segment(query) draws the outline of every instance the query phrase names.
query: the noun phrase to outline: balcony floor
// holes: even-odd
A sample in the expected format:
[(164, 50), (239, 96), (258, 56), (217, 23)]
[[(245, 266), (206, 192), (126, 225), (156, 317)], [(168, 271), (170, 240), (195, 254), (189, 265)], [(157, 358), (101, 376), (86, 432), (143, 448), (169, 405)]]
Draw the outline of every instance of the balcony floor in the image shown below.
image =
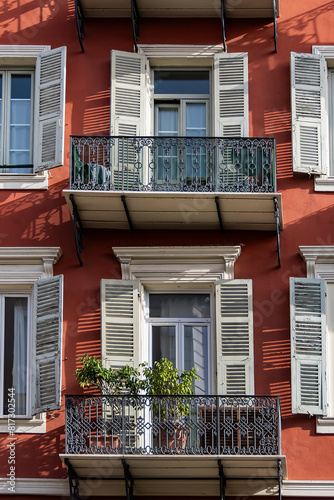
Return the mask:
[[(220, 458), (226, 480), (226, 495), (275, 495), (278, 490), (277, 468), (279, 459), (282, 465), (283, 480), (287, 478), (286, 457), (281, 455), (269, 456), (229, 456), (223, 455), (201, 456), (188, 456), (184, 455), (170, 456), (138, 455), (87, 455), (63, 454), (59, 456), (63, 462), (67, 459), (78, 477), (82, 479), (82, 495), (85, 491), (85, 481), (89, 481), (90, 488), (94, 487), (94, 495), (100, 496), (108, 494), (112, 491), (112, 496), (124, 495), (125, 490), (124, 481), (124, 472), (121, 460), (124, 459), (134, 480), (134, 496), (158, 495), (171, 496), (219, 496), (219, 478), (218, 462)], [(92, 477), (97, 479), (95, 488)]]
[(83, 227), (94, 228), (129, 229), (129, 225), (121, 198), (124, 194), (126, 203), (134, 229), (167, 229), (196, 230), (200, 229), (215, 230), (220, 229), (215, 198), (218, 198), (223, 230), (263, 230), (276, 231), (273, 197), (277, 197), (280, 216), (280, 228), (283, 230), (281, 193), (240, 193), (188, 192), (149, 192), (74, 190), (64, 190), (64, 194), (71, 213), (73, 209), (70, 199), (71, 193), (77, 206)]

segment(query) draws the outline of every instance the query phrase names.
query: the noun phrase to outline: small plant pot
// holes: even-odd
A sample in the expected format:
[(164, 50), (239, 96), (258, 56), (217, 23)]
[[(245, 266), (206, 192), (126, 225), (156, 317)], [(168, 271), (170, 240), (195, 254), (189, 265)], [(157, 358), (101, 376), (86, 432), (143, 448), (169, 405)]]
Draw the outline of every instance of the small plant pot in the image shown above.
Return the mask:
[(181, 454), (185, 453), (185, 450), (189, 432), (185, 431), (183, 427), (180, 424), (176, 423), (174, 425), (174, 429), (171, 429), (169, 424), (165, 429), (161, 429), (156, 436), (157, 444), (158, 448), (162, 449), (163, 453), (168, 454)]

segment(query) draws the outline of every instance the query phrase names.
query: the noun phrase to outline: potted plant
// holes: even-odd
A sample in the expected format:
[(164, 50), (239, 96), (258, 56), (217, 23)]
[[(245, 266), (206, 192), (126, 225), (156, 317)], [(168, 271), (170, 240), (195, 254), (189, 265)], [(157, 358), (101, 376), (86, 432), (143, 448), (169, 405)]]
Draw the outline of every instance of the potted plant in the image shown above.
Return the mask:
[[(173, 452), (179, 452), (185, 449), (189, 431), (186, 421), (189, 414), (189, 404), (183, 396), (194, 395), (194, 382), (198, 377), (194, 368), (182, 372), (173, 366), (172, 362), (163, 357), (160, 361), (155, 361), (152, 367), (143, 364), (144, 385), (147, 395), (151, 396), (153, 400), (153, 427), (158, 447), (165, 447)], [(168, 396), (176, 396), (171, 398)]]
[(131, 395), (136, 395), (144, 388), (144, 382), (141, 380), (139, 370), (128, 365), (123, 366), (117, 369), (103, 367), (101, 360), (87, 354), (78, 359), (83, 366), (75, 371), (76, 378), (82, 388), (91, 387), (98, 389), (101, 393), (103, 397), (101, 406), (97, 406), (97, 412), (96, 419), (100, 418), (103, 413), (103, 419), (106, 425), (106, 432), (99, 433), (96, 427), (96, 435), (89, 435), (89, 446), (96, 445), (98, 449), (105, 448), (110, 443), (112, 449), (117, 451), (122, 445), (119, 433), (122, 426), (121, 422), (123, 417), (122, 412), (122, 407), (119, 403), (118, 399), (113, 400), (112, 396)]

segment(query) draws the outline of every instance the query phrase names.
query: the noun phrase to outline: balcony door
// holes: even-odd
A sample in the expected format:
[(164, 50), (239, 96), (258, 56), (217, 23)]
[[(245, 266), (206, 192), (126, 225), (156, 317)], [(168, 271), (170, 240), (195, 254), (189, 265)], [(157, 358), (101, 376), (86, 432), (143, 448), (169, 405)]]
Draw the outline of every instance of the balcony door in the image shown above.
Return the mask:
[(206, 149), (199, 141), (190, 145), (181, 139), (175, 139), (179, 137), (207, 137), (209, 133), (209, 96), (210, 92), (209, 71), (183, 70), (160, 70), (154, 72), (155, 128), (155, 135), (167, 138), (158, 149), (156, 180), (164, 184), (191, 184), (197, 179), (206, 179)]
[(210, 294), (185, 293), (173, 294), (169, 293), (163, 294), (157, 294), (150, 294), (149, 304), (151, 357), (152, 363), (166, 357), (181, 371), (190, 369), (194, 367), (199, 378), (195, 383), (195, 394), (209, 394), (209, 350), (211, 327)]

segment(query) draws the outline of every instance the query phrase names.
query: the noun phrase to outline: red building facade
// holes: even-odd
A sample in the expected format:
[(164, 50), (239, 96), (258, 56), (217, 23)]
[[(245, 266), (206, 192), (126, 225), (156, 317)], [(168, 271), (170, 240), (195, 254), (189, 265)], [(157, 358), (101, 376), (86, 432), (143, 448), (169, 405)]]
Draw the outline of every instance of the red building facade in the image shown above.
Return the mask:
[[(167, 496), (249, 497), (254, 495), (308, 498), (334, 497), (334, 478), (331, 455), (334, 426), (333, 318), (332, 314), (334, 253), (331, 219), (333, 186), (334, 46), (332, 38), (333, 4), (325, 1), (284, 2), (206, 2), (166, 4), (159, 2), (58, 2), (12, 2), (0, 10), (1, 141), (0, 154), (0, 369), (0, 493), (15, 498), (57, 498)], [(195, 366), (199, 375), (194, 398), (185, 403), (190, 410), (181, 424), (189, 440), (181, 448), (162, 447), (153, 431), (155, 417), (152, 400), (142, 406), (136, 401), (92, 399), (79, 386), (74, 373), (85, 353), (101, 357), (106, 366), (136, 365), (168, 356), (180, 370)]]

